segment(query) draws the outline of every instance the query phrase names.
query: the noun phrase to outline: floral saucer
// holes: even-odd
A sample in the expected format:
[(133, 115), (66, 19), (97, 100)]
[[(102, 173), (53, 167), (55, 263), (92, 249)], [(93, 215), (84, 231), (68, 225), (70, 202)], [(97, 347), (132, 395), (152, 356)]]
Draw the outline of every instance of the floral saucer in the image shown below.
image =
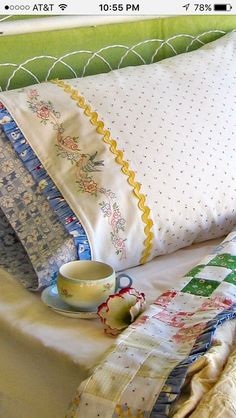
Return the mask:
[(55, 285), (51, 285), (43, 290), (41, 297), (42, 302), (54, 311), (59, 314), (65, 316), (73, 318), (88, 319), (93, 319), (98, 317), (97, 312), (79, 311), (65, 303), (66, 302), (62, 301), (58, 293), (57, 286)]

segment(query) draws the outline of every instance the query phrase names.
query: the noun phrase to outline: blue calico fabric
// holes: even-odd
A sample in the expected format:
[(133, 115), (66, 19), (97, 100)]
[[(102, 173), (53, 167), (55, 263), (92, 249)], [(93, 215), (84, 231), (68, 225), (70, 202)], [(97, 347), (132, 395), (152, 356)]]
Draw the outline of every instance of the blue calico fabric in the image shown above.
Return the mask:
[[(30, 289), (38, 290), (55, 282), (60, 264), (76, 259), (86, 260), (91, 258), (90, 246), (85, 232), (79, 220), (72, 211), (31, 148), (23, 134), (5, 107), (0, 102), (0, 156), (1, 160), (0, 177), (0, 207), (5, 216), (4, 229), (7, 225), (15, 235), (14, 247), (17, 239), (18, 246), (26, 250), (28, 263), (32, 279), (26, 280), (18, 279)], [(6, 250), (5, 238), (0, 240), (2, 253)], [(46, 179), (48, 186), (41, 189), (40, 186)], [(3, 259), (0, 251), (0, 266)], [(0, 234), (4, 236), (3, 226)], [(7, 251), (10, 255), (9, 245)], [(35, 274), (38, 279), (35, 281)]]
[(9, 272), (11, 276), (16, 277), (18, 282), (19, 282), (27, 288), (36, 289), (38, 286), (38, 279), (36, 273), (33, 268), (32, 264), (24, 248), (16, 234), (14, 230), (11, 226), (3, 212), (2, 212), (0, 208), (0, 266)]

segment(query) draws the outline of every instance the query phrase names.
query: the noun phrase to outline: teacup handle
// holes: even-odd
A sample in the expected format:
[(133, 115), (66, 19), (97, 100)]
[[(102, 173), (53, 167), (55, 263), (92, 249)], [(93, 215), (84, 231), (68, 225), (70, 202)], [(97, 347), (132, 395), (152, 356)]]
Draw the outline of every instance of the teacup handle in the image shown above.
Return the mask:
[[(131, 286), (133, 282), (132, 278), (128, 275), (124, 273), (119, 274), (116, 278), (116, 290), (121, 289), (128, 288), (126, 287), (131, 287)], [(129, 280), (128, 284), (124, 285), (121, 285), (121, 280), (123, 277), (127, 278)]]

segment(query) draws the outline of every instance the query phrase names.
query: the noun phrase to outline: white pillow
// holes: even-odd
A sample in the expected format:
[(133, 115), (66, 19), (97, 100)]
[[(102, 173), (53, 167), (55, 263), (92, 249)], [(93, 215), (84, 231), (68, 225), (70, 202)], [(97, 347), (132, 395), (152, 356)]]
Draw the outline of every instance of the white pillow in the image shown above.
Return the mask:
[[(45, 102), (52, 100), (55, 111), (60, 113), (65, 129), (72, 136), (76, 137), (81, 153), (92, 156), (98, 164), (92, 172), (93, 181), (99, 183), (99, 190), (110, 190), (115, 196), (115, 200), (103, 199), (104, 193), (91, 194), (78, 191), (72, 183), (74, 167), (61, 156), (54, 157), (54, 168), (47, 161), (52, 151), (52, 143), (55, 139), (55, 130), (46, 128), (27, 107), (26, 90), (17, 94), (13, 92), (1, 94), (1, 98), (20, 125), (33, 148), (70, 205), (81, 221), (87, 233), (94, 258), (109, 262), (118, 270), (146, 261), (158, 255), (168, 253), (191, 244), (227, 234), (236, 222), (236, 189), (235, 185), (236, 171), (235, 145), (236, 135), (236, 33), (231, 33), (195, 51), (170, 58), (151, 65), (131, 67), (81, 79), (75, 79), (55, 84), (44, 84), (35, 87)], [(118, 235), (125, 246), (125, 257), (121, 257), (112, 239), (111, 221), (101, 209), (103, 203), (109, 206), (115, 202), (118, 206), (117, 213), (124, 222)], [(64, 185), (60, 174), (64, 173)], [(99, 120), (104, 122), (104, 129)]]
[(125, 160), (129, 161), (130, 168), (135, 171), (137, 180), (142, 184), (141, 191), (146, 195), (146, 204), (151, 210), (151, 217), (154, 223), (153, 231), (155, 235), (152, 256), (163, 254), (191, 244), (227, 234), (236, 222), (236, 37), (236, 33), (231, 33), (213, 42), (194, 52), (177, 56), (152, 65), (127, 68), (70, 82), (83, 95), (85, 99), (98, 114), (117, 141), (119, 149), (124, 150)]

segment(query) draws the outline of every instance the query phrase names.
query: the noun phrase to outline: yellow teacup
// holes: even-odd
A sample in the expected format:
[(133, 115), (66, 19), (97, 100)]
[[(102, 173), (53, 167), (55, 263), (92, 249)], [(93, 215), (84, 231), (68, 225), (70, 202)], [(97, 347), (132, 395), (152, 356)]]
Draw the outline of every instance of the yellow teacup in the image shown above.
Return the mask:
[[(61, 299), (69, 305), (80, 310), (87, 311), (93, 311), (111, 295), (119, 288), (130, 287), (132, 284), (132, 279), (127, 275), (122, 273), (116, 277), (115, 271), (110, 265), (97, 261), (87, 261), (79, 260), (77, 261), (73, 261), (65, 264), (60, 267), (57, 282), (58, 291)], [(123, 276), (128, 279), (129, 283), (122, 287), (120, 281)]]

